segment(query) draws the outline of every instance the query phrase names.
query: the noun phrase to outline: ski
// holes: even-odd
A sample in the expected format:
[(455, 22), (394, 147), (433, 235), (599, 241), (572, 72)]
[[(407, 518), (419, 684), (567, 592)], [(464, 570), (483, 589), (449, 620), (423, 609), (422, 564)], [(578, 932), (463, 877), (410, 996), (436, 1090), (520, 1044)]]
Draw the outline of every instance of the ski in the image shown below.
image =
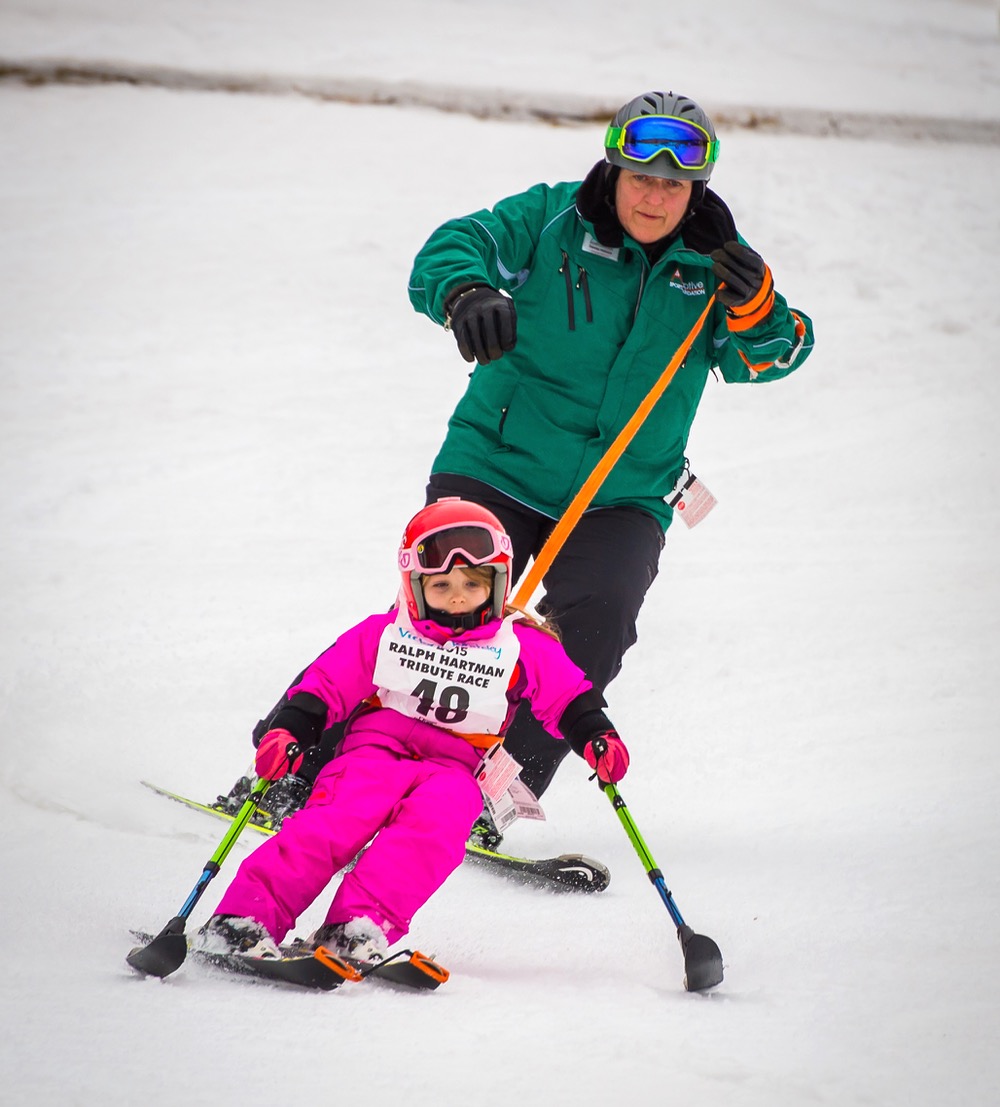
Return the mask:
[[(257, 977), (272, 982), (325, 991), (333, 990), (347, 982), (357, 983), (367, 979), (412, 990), (433, 990), (449, 979), (449, 972), (432, 958), (417, 951), (406, 949), (398, 951), (379, 962), (369, 963), (341, 956), (323, 946), (313, 949), (298, 939), (280, 946), (281, 959), (253, 957), (246, 954), (212, 952), (198, 948), (187, 938), (188, 954), (194, 961), (231, 974)], [(140, 949), (154, 940), (148, 932), (133, 930), (132, 935), (143, 944)], [(126, 960), (135, 969), (130, 954)]]
[(519, 883), (552, 889), (590, 893), (603, 891), (608, 887), (611, 877), (609, 869), (599, 862), (580, 854), (568, 854), (546, 859), (528, 858), (512, 855), (466, 842), (465, 861), (472, 864), (501, 870), (506, 877)]
[[(279, 959), (255, 957), (244, 954), (211, 952), (193, 947), (188, 938), (188, 953), (193, 960), (228, 973), (259, 978), (274, 983), (287, 984), (314, 990), (330, 991), (342, 985), (350, 976), (336, 970), (327, 958), (321, 958), (316, 951), (281, 950), (285, 955)], [(153, 940), (153, 935), (139, 931), (132, 931), (133, 936), (145, 945)], [(137, 968), (130, 955), (126, 959), (132, 968)]]
[[(380, 962), (366, 962), (332, 953), (320, 946), (313, 954), (326, 964), (330, 957), (341, 966), (347, 965), (354, 972), (346, 978), (353, 981), (370, 980), (409, 990), (434, 990), (449, 979), (450, 972), (432, 958), (418, 951), (406, 949), (391, 954)], [(331, 964), (335, 971), (343, 971), (338, 967)]]
[[(142, 780), (142, 784), (157, 794), (178, 802), (188, 807), (227, 821), (232, 822), (236, 814), (224, 809), (220, 806), (203, 803), (173, 792), (150, 782)], [(268, 836), (273, 835), (277, 830), (267, 813), (258, 811), (247, 824), (248, 828)]]
[[(469, 841), (465, 847), (465, 861), (474, 865), (489, 868), (520, 884), (553, 890), (589, 893), (601, 892), (609, 886), (611, 877), (609, 869), (600, 862), (580, 854), (567, 854), (549, 858), (527, 858), (489, 849)], [(221, 819), (232, 821), (235, 812), (227, 809), (232, 803), (223, 806), (224, 796), (215, 804), (206, 804), (175, 793), (148, 781), (141, 781), (143, 785), (158, 794), (194, 809)], [(262, 834), (271, 835), (278, 830), (269, 812), (264, 810), (256, 813), (247, 826)]]

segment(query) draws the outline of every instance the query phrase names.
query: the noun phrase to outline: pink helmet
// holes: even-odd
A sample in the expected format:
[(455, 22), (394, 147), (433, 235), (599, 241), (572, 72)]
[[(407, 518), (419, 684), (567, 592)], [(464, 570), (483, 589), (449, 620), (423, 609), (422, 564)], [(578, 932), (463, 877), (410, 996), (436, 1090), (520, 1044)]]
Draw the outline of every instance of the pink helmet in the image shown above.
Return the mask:
[(427, 615), (422, 589), (418, 583), (419, 576), (450, 572), (456, 563), (472, 566), (489, 566), (495, 569), (491, 614), (502, 619), (509, 592), (512, 566), (512, 543), (499, 520), (489, 511), (476, 503), (448, 496), (429, 505), (415, 515), (405, 528), (398, 555), (403, 593), (411, 619), (425, 619)]

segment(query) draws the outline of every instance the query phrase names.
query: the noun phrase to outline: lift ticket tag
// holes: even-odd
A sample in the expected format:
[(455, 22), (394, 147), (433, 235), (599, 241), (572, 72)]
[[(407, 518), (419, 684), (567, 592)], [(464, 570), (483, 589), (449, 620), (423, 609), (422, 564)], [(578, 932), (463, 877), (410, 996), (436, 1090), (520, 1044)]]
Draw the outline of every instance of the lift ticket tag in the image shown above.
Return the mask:
[(717, 500), (707, 488), (693, 473), (689, 473), (680, 489), (668, 502), (682, 522), (690, 529), (703, 520), (716, 504)]
[(476, 779), (485, 797), (495, 802), (507, 792), (511, 784), (517, 777), (522, 766), (498, 743), (487, 750), (477, 770)]
[(503, 831), (518, 818), (546, 819), (543, 810), (531, 791), (517, 778), (522, 766), (497, 743), (487, 751), (476, 772), (476, 778), (484, 797), (485, 804), (498, 830)]

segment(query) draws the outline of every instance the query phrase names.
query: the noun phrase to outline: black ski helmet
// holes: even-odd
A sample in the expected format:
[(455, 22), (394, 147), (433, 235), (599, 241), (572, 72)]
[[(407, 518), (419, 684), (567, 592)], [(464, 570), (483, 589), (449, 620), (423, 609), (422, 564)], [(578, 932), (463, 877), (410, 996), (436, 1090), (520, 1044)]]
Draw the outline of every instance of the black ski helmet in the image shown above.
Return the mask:
[[(631, 120), (647, 115), (674, 117), (694, 123), (704, 129), (708, 134), (711, 142), (718, 143), (715, 128), (710, 118), (696, 102), (685, 96), (667, 92), (654, 91), (642, 94), (622, 106), (611, 121), (610, 128), (621, 128)], [(711, 159), (702, 169), (682, 169), (665, 150), (648, 162), (639, 163), (626, 157), (615, 147), (605, 146), (605, 159), (612, 165), (648, 175), (673, 180), (707, 181), (711, 176), (715, 163)]]

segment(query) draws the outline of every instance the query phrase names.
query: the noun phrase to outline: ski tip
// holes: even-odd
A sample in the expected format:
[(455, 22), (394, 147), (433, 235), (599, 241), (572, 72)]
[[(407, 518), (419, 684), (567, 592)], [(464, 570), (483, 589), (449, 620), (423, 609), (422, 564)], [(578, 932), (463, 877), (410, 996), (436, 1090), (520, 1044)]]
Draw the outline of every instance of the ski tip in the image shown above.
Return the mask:
[(553, 864), (559, 875), (560, 883), (574, 890), (589, 893), (605, 891), (611, 882), (611, 874), (609, 869), (599, 861), (582, 854), (564, 854), (554, 859)]
[(344, 980), (359, 981), (363, 978), (357, 968), (326, 947), (321, 945), (313, 949), (313, 957), (326, 967)]
[(138, 946), (132, 948), (126, 956), (125, 961), (128, 966), (137, 972), (143, 975), (148, 975), (142, 964), (141, 955), (144, 951), (144, 947)]
[(131, 968), (144, 975), (154, 976), (162, 978), (171, 974), (179, 968), (185, 959), (187, 951), (186, 944), (182, 936), (179, 943), (173, 940), (173, 935), (158, 937), (147, 945), (134, 947), (126, 957), (126, 962)]
[(412, 951), (410, 955), (410, 963), (418, 970), (433, 981), (435, 986), (447, 981), (450, 975), (449, 971), (428, 956), (418, 951)]
[(689, 968), (684, 977), (683, 983), (686, 991), (699, 993), (707, 991), (721, 984), (724, 976), (722, 962), (711, 965), (699, 965), (693, 969)]

